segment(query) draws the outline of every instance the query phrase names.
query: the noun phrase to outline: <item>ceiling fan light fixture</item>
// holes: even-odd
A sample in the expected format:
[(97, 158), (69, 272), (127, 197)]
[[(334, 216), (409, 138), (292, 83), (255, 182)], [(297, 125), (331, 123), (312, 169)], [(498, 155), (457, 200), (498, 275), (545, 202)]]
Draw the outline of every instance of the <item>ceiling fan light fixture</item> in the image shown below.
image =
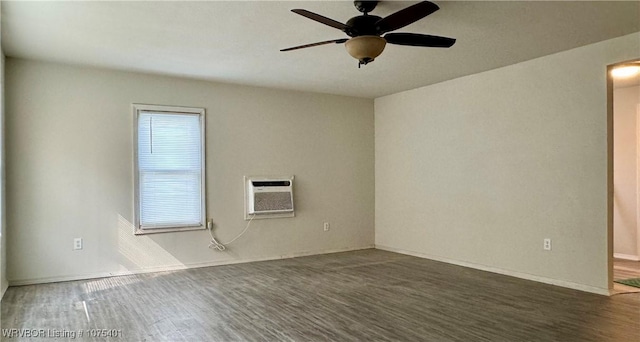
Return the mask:
[(353, 57), (358, 60), (360, 64), (366, 64), (372, 61), (382, 53), (386, 45), (386, 40), (378, 36), (367, 35), (363, 36), (354, 37), (345, 42), (345, 47), (348, 53)]

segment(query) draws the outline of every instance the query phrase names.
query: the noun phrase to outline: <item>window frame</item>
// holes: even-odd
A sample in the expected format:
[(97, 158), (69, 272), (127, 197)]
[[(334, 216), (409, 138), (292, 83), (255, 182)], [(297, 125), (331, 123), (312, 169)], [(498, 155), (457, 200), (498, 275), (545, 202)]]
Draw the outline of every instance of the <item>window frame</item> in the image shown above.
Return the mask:
[[(134, 234), (138, 235), (199, 230), (206, 230), (206, 165), (205, 150), (206, 146), (205, 125), (205, 108), (158, 105), (140, 104), (135, 103), (131, 105), (134, 119), (133, 132), (133, 140), (134, 198)], [(201, 221), (199, 225), (181, 226), (170, 225), (168, 226), (142, 227), (140, 223), (141, 214), (140, 187), (140, 176), (138, 150), (139, 150), (138, 133), (139, 117), (141, 113), (163, 113), (175, 115), (198, 115), (200, 120), (201, 166)]]

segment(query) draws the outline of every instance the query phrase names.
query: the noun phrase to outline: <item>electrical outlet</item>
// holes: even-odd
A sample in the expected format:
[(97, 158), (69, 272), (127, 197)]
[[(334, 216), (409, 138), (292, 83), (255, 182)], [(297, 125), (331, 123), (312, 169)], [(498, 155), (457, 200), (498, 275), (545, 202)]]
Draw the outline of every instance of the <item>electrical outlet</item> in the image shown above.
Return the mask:
[(76, 250), (82, 250), (83, 248), (83, 239), (81, 238), (74, 238), (73, 243), (73, 249)]
[(551, 244), (551, 239), (547, 238), (546, 237), (543, 241), (543, 248), (544, 250), (548, 250), (550, 251), (552, 249)]
[(328, 222), (324, 222), (323, 228), (325, 232), (330, 230), (330, 223)]

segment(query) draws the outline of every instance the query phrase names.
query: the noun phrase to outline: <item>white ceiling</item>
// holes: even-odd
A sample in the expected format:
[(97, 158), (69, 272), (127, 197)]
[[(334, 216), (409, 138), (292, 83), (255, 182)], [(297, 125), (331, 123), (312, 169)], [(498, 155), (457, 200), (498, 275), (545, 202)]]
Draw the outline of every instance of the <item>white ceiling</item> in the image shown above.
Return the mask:
[[(216, 81), (373, 98), (484, 71), (635, 32), (640, 31), (640, 1), (615, 2), (537, 1), (531, 2), (435, 1), (442, 9), (424, 19), (397, 31), (441, 35), (457, 38), (457, 43), (450, 49), (423, 48), (389, 45), (376, 61), (358, 70), (356, 59), (351, 58), (341, 45), (328, 45), (281, 53), (280, 48), (346, 37), (344, 33), (290, 12), (294, 8), (303, 8), (342, 22), (358, 14), (351, 1), (210, 1), (188, 2), (17, 2), (2, 0), (2, 45), (6, 56), (137, 71), (183, 76)], [(371, 13), (383, 17), (416, 2), (385, 1)]]

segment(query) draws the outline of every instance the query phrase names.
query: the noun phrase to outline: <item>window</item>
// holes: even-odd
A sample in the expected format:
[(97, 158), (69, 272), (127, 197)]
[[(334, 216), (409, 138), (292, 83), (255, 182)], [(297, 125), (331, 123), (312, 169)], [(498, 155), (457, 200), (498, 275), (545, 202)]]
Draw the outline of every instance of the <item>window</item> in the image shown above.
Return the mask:
[(134, 104), (133, 109), (135, 120), (134, 158), (135, 166), (135, 234), (142, 234), (185, 230), (204, 229), (206, 216), (205, 193), (204, 127), (205, 111), (201, 108), (172, 107)]

